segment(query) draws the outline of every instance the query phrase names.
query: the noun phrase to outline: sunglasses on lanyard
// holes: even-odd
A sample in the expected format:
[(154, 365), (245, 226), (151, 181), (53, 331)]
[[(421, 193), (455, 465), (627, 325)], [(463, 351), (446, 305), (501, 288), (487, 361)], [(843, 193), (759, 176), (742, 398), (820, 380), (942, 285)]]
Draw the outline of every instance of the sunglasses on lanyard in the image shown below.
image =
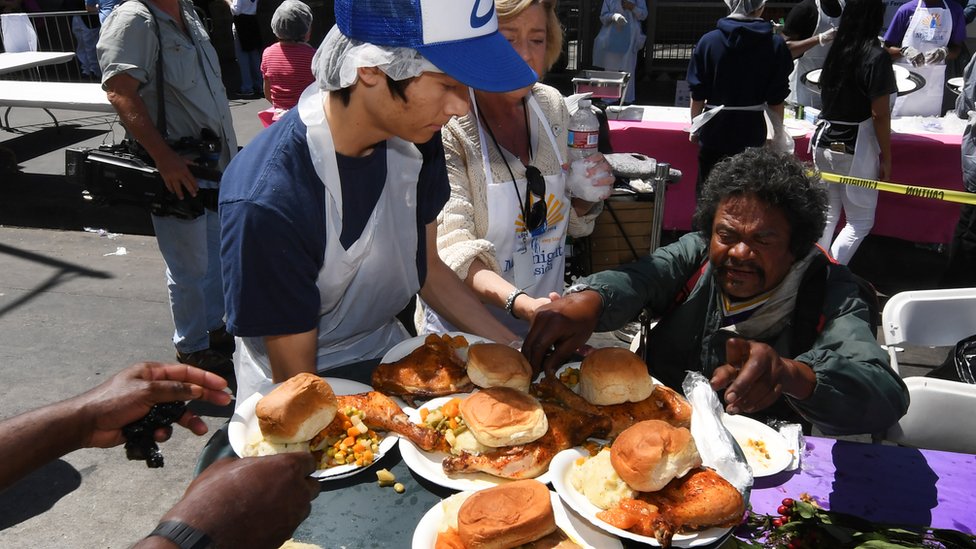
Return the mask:
[[(546, 189), (546, 182), (540, 170), (534, 166), (527, 166), (525, 173), (527, 182), (525, 200), (523, 208), (523, 217), (527, 229), (531, 232), (536, 230), (545, 223), (547, 216)], [(539, 198), (533, 204), (532, 200), (533, 195)]]

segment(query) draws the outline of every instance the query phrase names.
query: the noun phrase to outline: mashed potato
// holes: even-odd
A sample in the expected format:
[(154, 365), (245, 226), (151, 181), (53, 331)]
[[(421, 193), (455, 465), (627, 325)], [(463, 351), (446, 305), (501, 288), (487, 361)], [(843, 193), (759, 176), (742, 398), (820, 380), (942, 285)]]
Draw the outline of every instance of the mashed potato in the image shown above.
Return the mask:
[(262, 437), (255, 437), (246, 444), (243, 450), (244, 457), (254, 457), (267, 456), (291, 452), (309, 452), (309, 442), (280, 444), (268, 442)]
[(635, 494), (619, 476), (614, 469), (610, 460), (610, 452), (609, 448), (604, 448), (596, 455), (587, 459), (580, 464), (574, 464), (570, 476), (571, 484), (594, 505), (605, 510), (614, 506), (623, 498), (632, 498)]
[(450, 430), (445, 435), (454, 455), (460, 455), (462, 451), (467, 453), (476, 455), (489, 452), (496, 450), (496, 448), (491, 448), (480, 443), (469, 429), (467, 429), (455, 436)]
[(474, 492), (459, 492), (441, 501), (441, 505), (443, 513), (443, 520), (439, 528), (439, 532), (444, 532), (450, 529), (458, 530), (457, 518), (458, 513), (461, 506)]

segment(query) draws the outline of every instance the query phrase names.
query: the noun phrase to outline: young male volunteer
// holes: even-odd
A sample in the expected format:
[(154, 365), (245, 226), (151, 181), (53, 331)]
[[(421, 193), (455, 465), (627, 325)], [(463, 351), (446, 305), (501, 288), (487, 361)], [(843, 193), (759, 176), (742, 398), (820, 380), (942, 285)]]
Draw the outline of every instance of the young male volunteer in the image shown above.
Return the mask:
[(395, 317), (418, 291), (425, 302), (462, 329), (507, 344), (517, 337), (493, 318), (460, 279), (440, 260), (436, 248), (436, 217), (450, 193), (439, 129), (451, 118), (467, 113), (467, 86), (499, 93), (531, 85), (538, 78), (498, 32), (493, 2), (486, 0), (336, 0), (336, 26), (329, 32), (312, 61), (317, 81), (305, 91), (298, 105), (246, 147), (226, 171), (221, 196), (222, 259), (229, 329), (241, 343), (235, 366), (238, 378), (238, 403), (270, 381), (279, 382), (301, 372), (314, 372), (376, 358), (408, 335)]

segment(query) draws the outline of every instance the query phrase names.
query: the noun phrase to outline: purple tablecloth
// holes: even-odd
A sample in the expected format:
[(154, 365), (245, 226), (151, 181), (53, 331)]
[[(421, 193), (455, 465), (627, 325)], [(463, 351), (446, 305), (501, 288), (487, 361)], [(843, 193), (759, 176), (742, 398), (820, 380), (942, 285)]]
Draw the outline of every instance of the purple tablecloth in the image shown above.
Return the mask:
[(800, 470), (756, 479), (750, 500), (755, 512), (775, 515), (783, 497), (798, 498), (803, 492), (813, 496), (822, 507), (835, 511), (856, 515), (874, 522), (953, 529), (972, 534), (976, 533), (976, 455), (916, 449), (885, 445), (856, 443), (816, 437), (806, 437), (807, 447)]

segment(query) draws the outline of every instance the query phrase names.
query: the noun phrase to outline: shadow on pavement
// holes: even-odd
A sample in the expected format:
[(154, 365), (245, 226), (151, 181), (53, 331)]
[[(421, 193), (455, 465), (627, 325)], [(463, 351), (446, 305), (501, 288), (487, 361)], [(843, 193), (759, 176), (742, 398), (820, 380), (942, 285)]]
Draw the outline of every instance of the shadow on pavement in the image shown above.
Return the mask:
[(128, 205), (105, 206), (84, 198), (79, 187), (70, 183), (63, 175), (19, 173), (5, 175), (0, 186), (0, 225), (80, 231), (86, 227), (101, 228), (111, 232), (150, 236), (154, 234), (148, 210)]
[[(14, 132), (29, 130), (29, 132), (3, 142), (3, 146), (12, 151), (19, 163), (53, 152), (106, 133), (105, 129), (88, 129), (73, 123), (69, 125), (62, 125), (58, 128), (47, 126), (34, 130), (35, 126), (28, 126), (21, 128), (12, 128)], [(90, 122), (104, 124), (104, 115)]]
[(56, 460), (40, 468), (0, 493), (0, 530), (16, 525), (51, 509), (58, 501), (78, 488), (81, 483), (81, 474), (66, 461)]

